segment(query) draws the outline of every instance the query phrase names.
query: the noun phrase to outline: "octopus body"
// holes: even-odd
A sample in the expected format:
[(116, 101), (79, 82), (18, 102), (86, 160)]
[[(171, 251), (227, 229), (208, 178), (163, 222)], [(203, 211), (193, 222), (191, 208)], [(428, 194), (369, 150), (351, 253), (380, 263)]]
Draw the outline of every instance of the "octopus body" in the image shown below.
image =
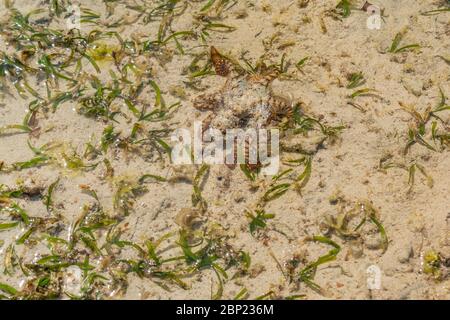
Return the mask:
[[(211, 60), (215, 66), (215, 61), (220, 64), (215, 67), (217, 76), (222, 76), (227, 78), (221, 89), (211, 93), (204, 93), (199, 95), (194, 99), (193, 104), (194, 108), (207, 115), (203, 118), (203, 132), (211, 128), (216, 129), (225, 134), (227, 129), (243, 129), (241, 130), (253, 129), (257, 130), (275, 128), (283, 121), (292, 121), (294, 106), (292, 99), (274, 94), (271, 88), (271, 83), (275, 77), (271, 74), (265, 75), (260, 74), (240, 75), (230, 75), (227, 71), (222, 74), (216, 71), (230, 70), (224, 66), (224, 60), (219, 60), (217, 50), (211, 49)], [(246, 164), (248, 159), (248, 143), (246, 140)], [(251, 169), (255, 169), (259, 165), (248, 165)]]
[(291, 99), (274, 94), (270, 87), (270, 82), (266, 81), (256, 80), (250, 76), (238, 77), (234, 78), (229, 78), (221, 89), (215, 92), (202, 94), (196, 97), (193, 103), (194, 108), (200, 111), (209, 113), (206, 117), (204, 129), (213, 128), (225, 133), (226, 129), (247, 129), (249, 128), (260, 129), (273, 127), (284, 119), (288, 119), (292, 118), (293, 112), (293, 104)]

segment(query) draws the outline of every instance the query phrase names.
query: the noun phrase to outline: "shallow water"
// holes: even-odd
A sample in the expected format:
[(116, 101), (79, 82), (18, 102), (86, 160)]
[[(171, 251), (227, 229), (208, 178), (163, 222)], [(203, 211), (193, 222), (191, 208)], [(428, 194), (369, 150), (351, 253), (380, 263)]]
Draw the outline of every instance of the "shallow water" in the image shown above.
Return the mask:
[[(0, 282), (19, 290), (15, 295), (4, 291), (6, 297), (28, 298), (147, 299), (198, 299), (248, 297), (286, 298), (299, 295), (308, 299), (449, 299), (448, 260), (450, 256), (448, 148), (450, 79), (450, 12), (426, 12), (448, 6), (446, 1), (383, 1), (380, 29), (372, 29), (373, 17), (361, 10), (365, 1), (356, 1), (348, 16), (336, 6), (339, 1), (214, 1), (184, 2), (142, 1), (101, 1), (81, 1), (79, 25), (76, 7), (61, 1), (58, 9), (45, 3), (26, 20), (25, 15), (37, 8), (35, 0), (1, 4), (0, 199)], [(192, 133), (195, 120), (217, 130), (269, 128), (280, 130), (280, 175), (257, 175), (258, 165), (245, 167), (221, 164), (175, 165), (170, 155), (172, 131), (183, 128)], [(211, 60), (211, 45), (216, 48), (226, 69), (219, 69)], [(325, 255), (327, 263), (314, 264)]]

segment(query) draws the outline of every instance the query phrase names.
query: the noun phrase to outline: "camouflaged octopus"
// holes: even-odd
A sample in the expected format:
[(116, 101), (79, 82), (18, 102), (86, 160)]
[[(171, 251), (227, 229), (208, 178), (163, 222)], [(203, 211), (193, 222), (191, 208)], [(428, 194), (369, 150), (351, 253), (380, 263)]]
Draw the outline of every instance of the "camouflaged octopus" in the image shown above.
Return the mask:
[(203, 128), (204, 131), (210, 128), (218, 129), (225, 134), (225, 129), (242, 129), (253, 128), (258, 129), (269, 128), (284, 120), (288, 121), (292, 118), (293, 108), (293, 102), (288, 98), (279, 96), (274, 94), (271, 89), (271, 83), (277, 76), (276, 70), (266, 68), (257, 74), (251, 74), (232, 76), (230, 72), (227, 60), (221, 56), (215, 48), (211, 46), (211, 60), (213, 64), (217, 75), (227, 77), (227, 81), (221, 89), (216, 92), (207, 94), (201, 94), (194, 99), (193, 107), (200, 111), (209, 111), (210, 113), (204, 121)]
[(230, 72), (228, 60), (220, 55), (215, 48), (211, 46), (211, 58), (217, 75), (228, 78), (221, 89), (215, 92), (201, 94), (194, 99), (193, 105), (197, 110), (209, 113), (203, 121), (203, 133), (210, 128), (219, 129), (223, 134), (228, 129), (263, 129), (280, 128), (280, 146), (282, 151), (308, 154), (312, 155), (321, 147), (328, 137), (320, 130), (309, 130), (307, 134), (298, 134), (293, 130), (288, 130), (295, 126), (293, 118), (306, 116), (305, 112), (306, 106), (300, 101), (293, 101), (292, 99), (275, 94), (271, 88), (272, 81), (279, 76), (279, 70), (275, 67), (266, 67), (263, 63), (257, 68), (258, 72), (234, 75)]

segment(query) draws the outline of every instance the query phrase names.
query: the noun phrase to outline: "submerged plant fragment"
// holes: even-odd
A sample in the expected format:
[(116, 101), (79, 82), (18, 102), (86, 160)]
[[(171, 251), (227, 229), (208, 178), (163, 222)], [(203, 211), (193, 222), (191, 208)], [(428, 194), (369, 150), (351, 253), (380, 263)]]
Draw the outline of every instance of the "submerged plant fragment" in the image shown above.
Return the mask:
[(363, 227), (367, 222), (371, 222), (375, 227), (380, 236), (380, 241), (377, 245), (377, 248), (381, 249), (383, 253), (388, 249), (389, 241), (384, 227), (380, 221), (379, 214), (378, 212), (369, 201), (360, 201), (355, 204), (351, 210), (346, 211), (342, 208), (336, 216), (330, 215), (325, 217), (325, 225), (330, 229), (328, 230), (334, 232), (340, 237), (347, 240), (352, 239), (360, 238), (364, 239), (370, 232), (366, 230), (362, 231)]
[(393, 40), (388, 52), (396, 54), (397, 53), (399, 53), (411, 50), (420, 48), (421, 46), (418, 44), (412, 44), (401, 46), (399, 45), (402, 41), (404, 36), (404, 32), (400, 32), (398, 33), (397, 33)]
[[(413, 107), (400, 102), (400, 106), (413, 117), (413, 123), (409, 126), (408, 135), (408, 141), (404, 150), (404, 154), (407, 154), (413, 145), (418, 144), (423, 146), (430, 150), (435, 152), (442, 151), (449, 145), (449, 128), (445, 121), (441, 118), (440, 113), (450, 110), (450, 107), (447, 103), (447, 98), (441, 88), (440, 90), (440, 100), (435, 108), (428, 107), (422, 114)], [(432, 141), (427, 138), (428, 132), (430, 132)], [(439, 145), (435, 144), (439, 141)]]
[(116, 190), (113, 201), (114, 208), (119, 215), (128, 216), (133, 208), (134, 204), (136, 198), (146, 192), (147, 192), (147, 189), (142, 183), (143, 180), (136, 182), (131, 179), (124, 178), (117, 181), (116, 186)]
[(439, 253), (433, 250), (428, 250), (423, 254), (421, 263), (422, 267), (422, 271), (426, 274), (430, 276), (437, 281), (441, 281), (445, 279), (448, 275), (448, 265), (446, 266), (445, 262), (445, 258)]
[(272, 219), (276, 216), (273, 214), (269, 214), (261, 210), (257, 210), (254, 214), (250, 212), (247, 211), (246, 214), (247, 216), (250, 220), (249, 226), (249, 230), (252, 235), (255, 235), (258, 230), (266, 228), (267, 224), (267, 220)]
[(333, 247), (327, 254), (320, 257), (315, 261), (309, 264), (301, 270), (298, 277), (299, 281), (305, 283), (309, 287), (315, 291), (322, 293), (323, 291), (319, 285), (314, 282), (314, 278), (317, 271), (317, 268), (321, 265), (329, 262), (335, 260), (337, 256), (341, 249), (341, 248), (337, 243), (330, 239), (324, 236), (314, 236), (307, 240), (325, 244), (329, 245)]

